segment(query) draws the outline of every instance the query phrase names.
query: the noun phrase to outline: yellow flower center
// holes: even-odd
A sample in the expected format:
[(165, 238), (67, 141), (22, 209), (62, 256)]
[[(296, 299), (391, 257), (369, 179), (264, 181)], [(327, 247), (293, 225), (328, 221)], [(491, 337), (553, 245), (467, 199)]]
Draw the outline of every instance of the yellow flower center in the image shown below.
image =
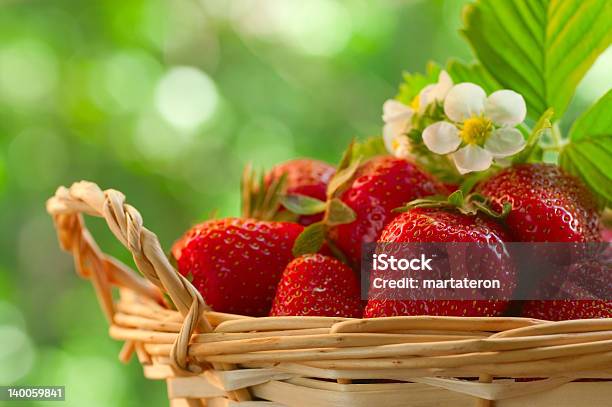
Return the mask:
[(420, 106), (420, 98), (418, 94), (411, 100), (410, 106), (413, 110), (418, 111)]
[(468, 144), (473, 144), (482, 145), (486, 140), (491, 133), (493, 129), (493, 123), (489, 120), (483, 117), (472, 117), (464, 121), (462, 129), (460, 135), (463, 141)]

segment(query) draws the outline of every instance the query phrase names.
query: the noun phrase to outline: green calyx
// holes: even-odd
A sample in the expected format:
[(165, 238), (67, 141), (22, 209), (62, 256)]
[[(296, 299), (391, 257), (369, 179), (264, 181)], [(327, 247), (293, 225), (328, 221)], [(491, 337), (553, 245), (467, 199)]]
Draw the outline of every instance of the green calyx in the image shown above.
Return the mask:
[(361, 163), (361, 157), (355, 158), (353, 153), (355, 144), (353, 140), (346, 150), (338, 166), (336, 174), (329, 182), (326, 193), (326, 201), (324, 201), (298, 194), (286, 194), (281, 199), (281, 203), (290, 211), (299, 215), (311, 215), (319, 213), (324, 213), (323, 220), (307, 226), (296, 240), (293, 247), (293, 253), (296, 257), (305, 254), (318, 252), (326, 241), (330, 249), (340, 260), (345, 261), (345, 257), (327, 237), (329, 228), (335, 226), (353, 222), (356, 218), (355, 212), (338, 197), (347, 189), (353, 179), (357, 170)]
[(259, 173), (253, 169), (251, 164), (247, 164), (243, 172), (241, 183), (241, 208), (242, 216), (262, 220), (292, 220), (290, 219), (280, 219), (281, 214), (280, 210), (281, 197), (286, 185), (287, 174), (283, 174), (278, 178), (271, 180), (270, 184), (266, 186), (264, 172)]
[[(341, 261), (344, 257), (340, 252), (336, 253), (334, 250), (335, 247), (327, 237), (328, 231), (330, 227), (353, 222), (356, 218), (354, 211), (347, 205), (338, 198), (331, 198), (325, 202), (301, 195), (287, 195), (282, 201), (284, 206), (295, 213), (302, 215), (309, 215), (324, 212), (323, 220), (307, 226), (295, 241), (292, 251), (295, 257), (305, 254), (314, 253), (318, 252), (326, 241), (329, 247)], [(300, 201), (301, 206), (295, 204)]]
[(417, 199), (410, 202), (404, 206), (393, 210), (399, 212), (405, 212), (414, 208), (429, 208), (452, 209), (456, 210), (465, 215), (473, 216), (480, 212), (489, 217), (499, 220), (505, 219), (511, 211), (511, 204), (507, 203), (504, 204), (501, 212), (496, 211), (490, 207), (490, 200), (484, 196), (478, 193), (471, 193), (465, 196), (461, 190), (457, 190), (447, 197), (440, 195), (435, 195), (427, 198)]
[(325, 211), (327, 206), (326, 202), (321, 200), (304, 195), (298, 194), (286, 194), (281, 196), (280, 201), (285, 208), (294, 213), (300, 215), (313, 215)]
[(312, 224), (306, 227), (300, 234), (295, 241), (292, 250), (292, 254), (296, 257), (306, 254), (317, 253), (321, 248), (325, 242), (326, 236), (326, 225), (321, 221)]

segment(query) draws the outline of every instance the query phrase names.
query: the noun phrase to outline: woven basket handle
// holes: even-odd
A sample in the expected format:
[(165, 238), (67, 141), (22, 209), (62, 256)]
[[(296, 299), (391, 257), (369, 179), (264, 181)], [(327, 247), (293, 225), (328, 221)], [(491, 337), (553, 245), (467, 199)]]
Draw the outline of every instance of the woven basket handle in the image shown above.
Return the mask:
[[(187, 370), (187, 349), (192, 333), (198, 328), (205, 333), (212, 330), (206, 318), (201, 318), (202, 312), (209, 309), (200, 294), (189, 281), (177, 272), (169, 262), (160, 245), (156, 235), (144, 227), (141, 215), (135, 208), (125, 202), (125, 197), (121, 192), (110, 189), (103, 191), (94, 183), (82, 181), (73, 184), (70, 188), (60, 187), (52, 198), (47, 201), (47, 210), (53, 217), (61, 247), (73, 254), (78, 271), (81, 275), (92, 278), (95, 287), (103, 309), (108, 317), (112, 320), (113, 306), (108, 282), (127, 287), (157, 300), (161, 298), (159, 291), (167, 293), (179, 311), (184, 317), (184, 322), (172, 350), (172, 358), (177, 366)], [(102, 253), (84, 225), (82, 214), (103, 217), (116, 238), (130, 251), (137, 267), (152, 285), (143, 280), (121, 263), (106, 254)]]

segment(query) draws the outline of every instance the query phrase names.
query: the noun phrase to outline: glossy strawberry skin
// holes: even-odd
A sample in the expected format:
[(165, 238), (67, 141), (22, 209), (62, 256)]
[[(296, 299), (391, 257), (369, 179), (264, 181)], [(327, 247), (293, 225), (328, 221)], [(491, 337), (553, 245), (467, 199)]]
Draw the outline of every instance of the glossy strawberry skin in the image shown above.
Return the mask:
[(440, 194), (447, 194), (446, 188), (431, 176), (420, 169), (417, 165), (406, 160), (388, 156), (378, 156), (367, 161), (358, 169), (351, 186), (342, 193), (340, 199), (355, 211), (356, 221), (346, 224), (340, 225), (331, 229), (329, 235), (354, 265), (359, 265), (361, 258), (361, 244), (375, 242), (383, 229), (397, 214), (391, 211), (417, 198)]
[(269, 316), (312, 316), (351, 317), (360, 318), (362, 314), (359, 283), (352, 269), (334, 258), (319, 254), (308, 254), (297, 258), (287, 265), (279, 282), (271, 311)]
[(531, 318), (553, 321), (557, 321), (577, 319), (585, 319), (612, 318), (612, 301), (596, 300), (549, 300), (545, 301), (526, 301), (523, 307), (523, 316)]
[(539, 163), (535, 164), (523, 164), (508, 168), (493, 176), (478, 187), (479, 192), (492, 199), (493, 209), (501, 210), (503, 203), (508, 202), (512, 204), (512, 209), (505, 222), (510, 232), (517, 241), (530, 242), (587, 242), (599, 240), (600, 226), (596, 203), (591, 193), (578, 179), (567, 174), (559, 167), (551, 164)]
[[(512, 203), (512, 209), (506, 221), (508, 228), (515, 240), (529, 242), (592, 242), (600, 240), (600, 225), (596, 202), (585, 186), (577, 179), (567, 174), (560, 167), (550, 164), (524, 164), (508, 168), (486, 181), (478, 187), (478, 191), (492, 199), (492, 206), (499, 210), (504, 202)], [(523, 308), (523, 315), (539, 319), (553, 320), (610, 317), (610, 303), (600, 301), (544, 300), (524, 301)], [(556, 253), (542, 253), (542, 255), (560, 259), (560, 263), (566, 263), (567, 251)]]
[[(299, 194), (304, 195), (324, 201), (326, 200), (326, 191), (328, 183), (335, 173), (335, 168), (331, 165), (321, 161), (310, 159), (295, 159), (277, 165), (268, 172), (265, 178), (265, 184), (268, 185), (274, 180), (279, 178), (286, 173), (287, 175), (285, 192), (288, 194)], [(323, 215), (317, 214), (315, 215), (303, 215), (298, 218), (297, 222), (305, 226), (321, 220)]]
[(464, 242), (503, 243), (509, 241), (510, 236), (502, 226), (493, 220), (482, 215), (472, 216), (465, 215), (453, 210), (430, 208), (415, 208), (400, 214), (385, 228), (378, 241), (383, 242)]
[(530, 300), (523, 303), (522, 316), (538, 319), (555, 321), (577, 319), (612, 318), (612, 300), (608, 300), (612, 287), (610, 280), (610, 253), (606, 259), (591, 259), (573, 264), (561, 273), (555, 276), (564, 280), (559, 282), (548, 279), (544, 281), (544, 285), (537, 291), (538, 295), (542, 294), (548, 298), (574, 297), (578, 299), (574, 300), (561, 299), (555, 300)]
[(285, 267), (293, 258), (291, 251), (294, 241), (304, 228), (300, 225), (286, 222), (274, 222), (237, 218), (229, 218), (207, 221), (193, 227), (175, 245), (172, 251), (176, 258), (179, 272), (183, 275), (192, 278), (192, 282), (202, 295), (207, 304), (217, 311), (255, 316), (264, 316), (268, 314), (274, 295), (277, 284)]
[(502, 315), (508, 307), (508, 302), (496, 300), (413, 300), (371, 299), (366, 306), (364, 313), (364, 318), (370, 318), (396, 316), (418, 316), (422, 315), (437, 316), (447, 316), (476, 317), (487, 316), (492, 317)]
[[(480, 215), (474, 216), (468, 216), (451, 210), (428, 208), (415, 208), (399, 215), (384, 229), (378, 241), (391, 243), (414, 242), (475, 242), (486, 243), (491, 246), (503, 246), (505, 241), (509, 241), (510, 237), (502, 226), (491, 220)], [(500, 316), (507, 308), (510, 301), (502, 300), (406, 300), (380, 299), (373, 298), (368, 301), (364, 314), (365, 318), (405, 315), (473, 316)], [(516, 282), (516, 275), (515, 271), (510, 263), (503, 262), (499, 264), (500, 273), (497, 277), (501, 280), (504, 287), (513, 287)]]

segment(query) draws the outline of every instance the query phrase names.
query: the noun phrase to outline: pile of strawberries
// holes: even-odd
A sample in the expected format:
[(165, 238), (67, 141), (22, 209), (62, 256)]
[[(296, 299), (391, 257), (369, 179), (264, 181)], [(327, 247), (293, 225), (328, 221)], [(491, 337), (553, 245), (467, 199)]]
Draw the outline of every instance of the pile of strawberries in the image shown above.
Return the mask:
[(387, 155), (375, 155), (362, 162), (346, 153), (337, 169), (328, 164), (310, 159), (292, 160), (279, 165), (260, 178), (247, 170), (243, 183), (243, 217), (208, 220), (193, 227), (173, 245), (172, 252), (180, 273), (190, 279), (208, 304), (217, 311), (255, 316), (303, 316), (376, 317), (408, 315), (479, 316), (519, 315), (548, 320), (612, 317), (612, 302), (600, 300), (526, 301), (517, 305), (509, 301), (495, 300), (469, 301), (465, 300), (361, 300), (359, 277), (362, 245), (371, 242), (548, 242), (593, 242), (601, 240), (601, 223), (595, 199), (580, 181), (553, 164), (529, 163), (508, 167), (477, 183), (472, 190), (484, 196), (493, 211), (511, 210), (505, 219), (496, 219), (482, 212), (469, 213), (450, 207), (410, 207), (401, 213), (395, 210), (416, 199), (451, 194), (456, 187), (444, 185), (412, 161)]

